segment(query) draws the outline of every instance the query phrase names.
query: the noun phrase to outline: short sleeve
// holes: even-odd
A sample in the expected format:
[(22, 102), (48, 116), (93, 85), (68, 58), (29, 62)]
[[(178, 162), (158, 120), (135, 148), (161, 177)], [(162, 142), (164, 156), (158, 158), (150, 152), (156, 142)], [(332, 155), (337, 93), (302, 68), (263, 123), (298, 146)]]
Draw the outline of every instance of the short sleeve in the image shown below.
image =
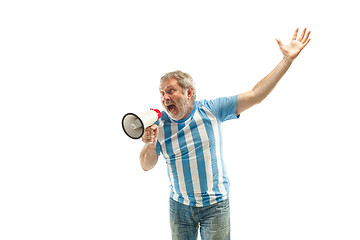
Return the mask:
[(209, 100), (205, 102), (205, 104), (208, 108), (214, 115), (217, 118), (222, 122), (232, 119), (238, 119), (240, 115), (236, 115), (237, 101), (237, 95), (234, 96), (218, 98), (213, 100)]

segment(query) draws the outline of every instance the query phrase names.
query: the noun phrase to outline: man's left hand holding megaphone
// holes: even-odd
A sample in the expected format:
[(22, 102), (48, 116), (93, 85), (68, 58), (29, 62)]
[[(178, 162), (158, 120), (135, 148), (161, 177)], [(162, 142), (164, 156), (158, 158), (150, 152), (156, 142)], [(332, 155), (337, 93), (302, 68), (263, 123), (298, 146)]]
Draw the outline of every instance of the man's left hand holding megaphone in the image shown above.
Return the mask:
[(153, 125), (146, 128), (144, 133), (142, 137), (142, 141), (147, 144), (156, 143), (158, 136), (159, 129), (157, 125)]

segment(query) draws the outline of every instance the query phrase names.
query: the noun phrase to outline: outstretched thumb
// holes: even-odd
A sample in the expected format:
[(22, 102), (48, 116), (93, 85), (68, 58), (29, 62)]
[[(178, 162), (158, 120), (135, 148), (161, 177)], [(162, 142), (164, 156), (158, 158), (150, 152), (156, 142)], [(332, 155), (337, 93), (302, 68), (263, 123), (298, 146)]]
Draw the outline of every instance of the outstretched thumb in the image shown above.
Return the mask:
[(280, 39), (276, 38), (275, 40), (276, 40), (280, 48), (282, 48), (283, 44)]

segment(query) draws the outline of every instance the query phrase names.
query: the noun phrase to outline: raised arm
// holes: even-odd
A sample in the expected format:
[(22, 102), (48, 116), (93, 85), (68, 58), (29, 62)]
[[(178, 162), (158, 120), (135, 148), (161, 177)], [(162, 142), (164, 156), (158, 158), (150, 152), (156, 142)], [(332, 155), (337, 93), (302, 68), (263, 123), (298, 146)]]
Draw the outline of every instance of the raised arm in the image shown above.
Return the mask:
[(285, 45), (278, 39), (276, 39), (277, 42), (283, 55), (283, 59), (281, 61), (268, 75), (255, 85), (253, 89), (247, 92), (237, 95), (237, 109), (236, 114), (239, 114), (249, 108), (259, 103), (268, 96), (271, 91), (272, 91), (279, 81), (289, 68), (294, 60), (300, 53), (309, 42), (310, 40), (309, 36), (310, 32), (305, 28), (300, 36), (297, 40), (297, 35), (299, 29), (297, 28), (289, 45)]

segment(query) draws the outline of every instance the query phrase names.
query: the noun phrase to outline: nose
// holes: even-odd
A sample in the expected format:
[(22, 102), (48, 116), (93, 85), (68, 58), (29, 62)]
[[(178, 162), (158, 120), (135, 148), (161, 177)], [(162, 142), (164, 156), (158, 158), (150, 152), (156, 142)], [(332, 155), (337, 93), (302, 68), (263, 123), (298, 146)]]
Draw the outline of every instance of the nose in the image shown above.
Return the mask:
[(162, 96), (162, 100), (166, 102), (166, 101), (171, 100), (170, 95), (166, 93), (165, 92)]

